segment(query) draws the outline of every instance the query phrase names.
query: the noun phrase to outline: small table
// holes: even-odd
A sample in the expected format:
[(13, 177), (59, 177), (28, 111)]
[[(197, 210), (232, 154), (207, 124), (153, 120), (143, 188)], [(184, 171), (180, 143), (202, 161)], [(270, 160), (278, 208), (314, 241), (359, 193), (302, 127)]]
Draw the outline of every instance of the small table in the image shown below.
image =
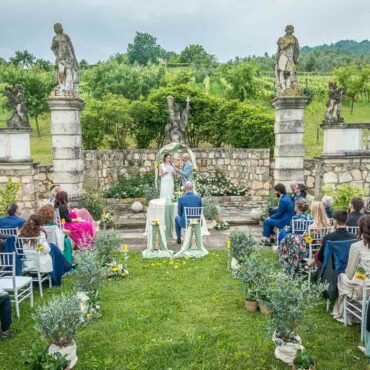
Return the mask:
[[(160, 225), (164, 225), (164, 228), (167, 240), (177, 238), (176, 234), (175, 225), (175, 218), (178, 213), (178, 206), (177, 202), (170, 202), (165, 199), (155, 199), (150, 201), (147, 209), (146, 224), (145, 231), (144, 235), (147, 235), (151, 223), (153, 219), (159, 219)], [(203, 235), (201, 236), (210, 235), (208, 230), (206, 221), (203, 214), (202, 219), (202, 225), (201, 230)]]

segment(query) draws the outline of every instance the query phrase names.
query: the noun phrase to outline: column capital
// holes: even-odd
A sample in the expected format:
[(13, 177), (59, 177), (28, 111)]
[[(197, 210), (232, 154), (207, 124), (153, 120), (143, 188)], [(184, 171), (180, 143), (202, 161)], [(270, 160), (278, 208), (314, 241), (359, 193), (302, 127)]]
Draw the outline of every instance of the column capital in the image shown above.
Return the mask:
[(276, 110), (287, 109), (304, 109), (308, 101), (308, 98), (303, 96), (278, 96), (273, 99), (272, 104)]
[(51, 110), (80, 110), (85, 102), (83, 100), (77, 97), (59, 96), (54, 97), (53, 95), (53, 97), (49, 97), (47, 100), (49, 106)]

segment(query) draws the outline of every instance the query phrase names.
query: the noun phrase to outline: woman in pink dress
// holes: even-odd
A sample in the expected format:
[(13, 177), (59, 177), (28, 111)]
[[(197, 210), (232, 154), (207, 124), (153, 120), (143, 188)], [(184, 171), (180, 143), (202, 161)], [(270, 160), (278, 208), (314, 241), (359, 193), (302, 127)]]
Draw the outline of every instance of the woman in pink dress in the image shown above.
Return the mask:
[(59, 210), (60, 217), (64, 222), (64, 228), (70, 231), (69, 237), (71, 238), (76, 245), (78, 250), (89, 250), (93, 248), (94, 235), (93, 226), (91, 222), (83, 220), (79, 217), (75, 211), (71, 210), (68, 206), (68, 194), (63, 191), (58, 191), (55, 198), (54, 208)]

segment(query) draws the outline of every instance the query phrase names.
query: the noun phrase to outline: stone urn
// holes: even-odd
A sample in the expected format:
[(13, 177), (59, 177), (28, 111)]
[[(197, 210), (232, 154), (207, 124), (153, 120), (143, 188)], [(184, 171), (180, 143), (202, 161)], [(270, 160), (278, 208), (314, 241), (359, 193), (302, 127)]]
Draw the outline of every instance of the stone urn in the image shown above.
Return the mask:
[(276, 332), (274, 332), (272, 339), (276, 346), (275, 353), (275, 357), (280, 360), (287, 364), (292, 365), (297, 352), (299, 349), (303, 350), (302, 342), (301, 338), (297, 335), (294, 336), (290, 342), (286, 342), (282, 340), (282, 339), (278, 337)]
[(144, 211), (144, 206), (140, 202), (136, 201), (132, 204), (131, 209), (132, 211), (136, 213), (139, 213)]

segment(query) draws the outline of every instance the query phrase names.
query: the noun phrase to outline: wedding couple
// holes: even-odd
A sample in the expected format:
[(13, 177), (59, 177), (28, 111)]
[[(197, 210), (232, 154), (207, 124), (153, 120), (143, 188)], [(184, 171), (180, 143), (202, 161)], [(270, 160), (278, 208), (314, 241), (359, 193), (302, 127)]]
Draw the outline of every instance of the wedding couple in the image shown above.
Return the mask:
[(159, 167), (159, 176), (161, 177), (160, 190), (160, 199), (168, 199), (172, 197), (174, 193), (174, 176), (180, 173), (181, 179), (181, 185), (184, 186), (188, 182), (192, 181), (192, 174), (194, 169), (193, 165), (189, 159), (189, 153), (184, 153), (181, 157), (183, 164), (181, 168), (175, 167), (172, 162), (172, 156), (169, 154), (165, 154), (163, 160)]

